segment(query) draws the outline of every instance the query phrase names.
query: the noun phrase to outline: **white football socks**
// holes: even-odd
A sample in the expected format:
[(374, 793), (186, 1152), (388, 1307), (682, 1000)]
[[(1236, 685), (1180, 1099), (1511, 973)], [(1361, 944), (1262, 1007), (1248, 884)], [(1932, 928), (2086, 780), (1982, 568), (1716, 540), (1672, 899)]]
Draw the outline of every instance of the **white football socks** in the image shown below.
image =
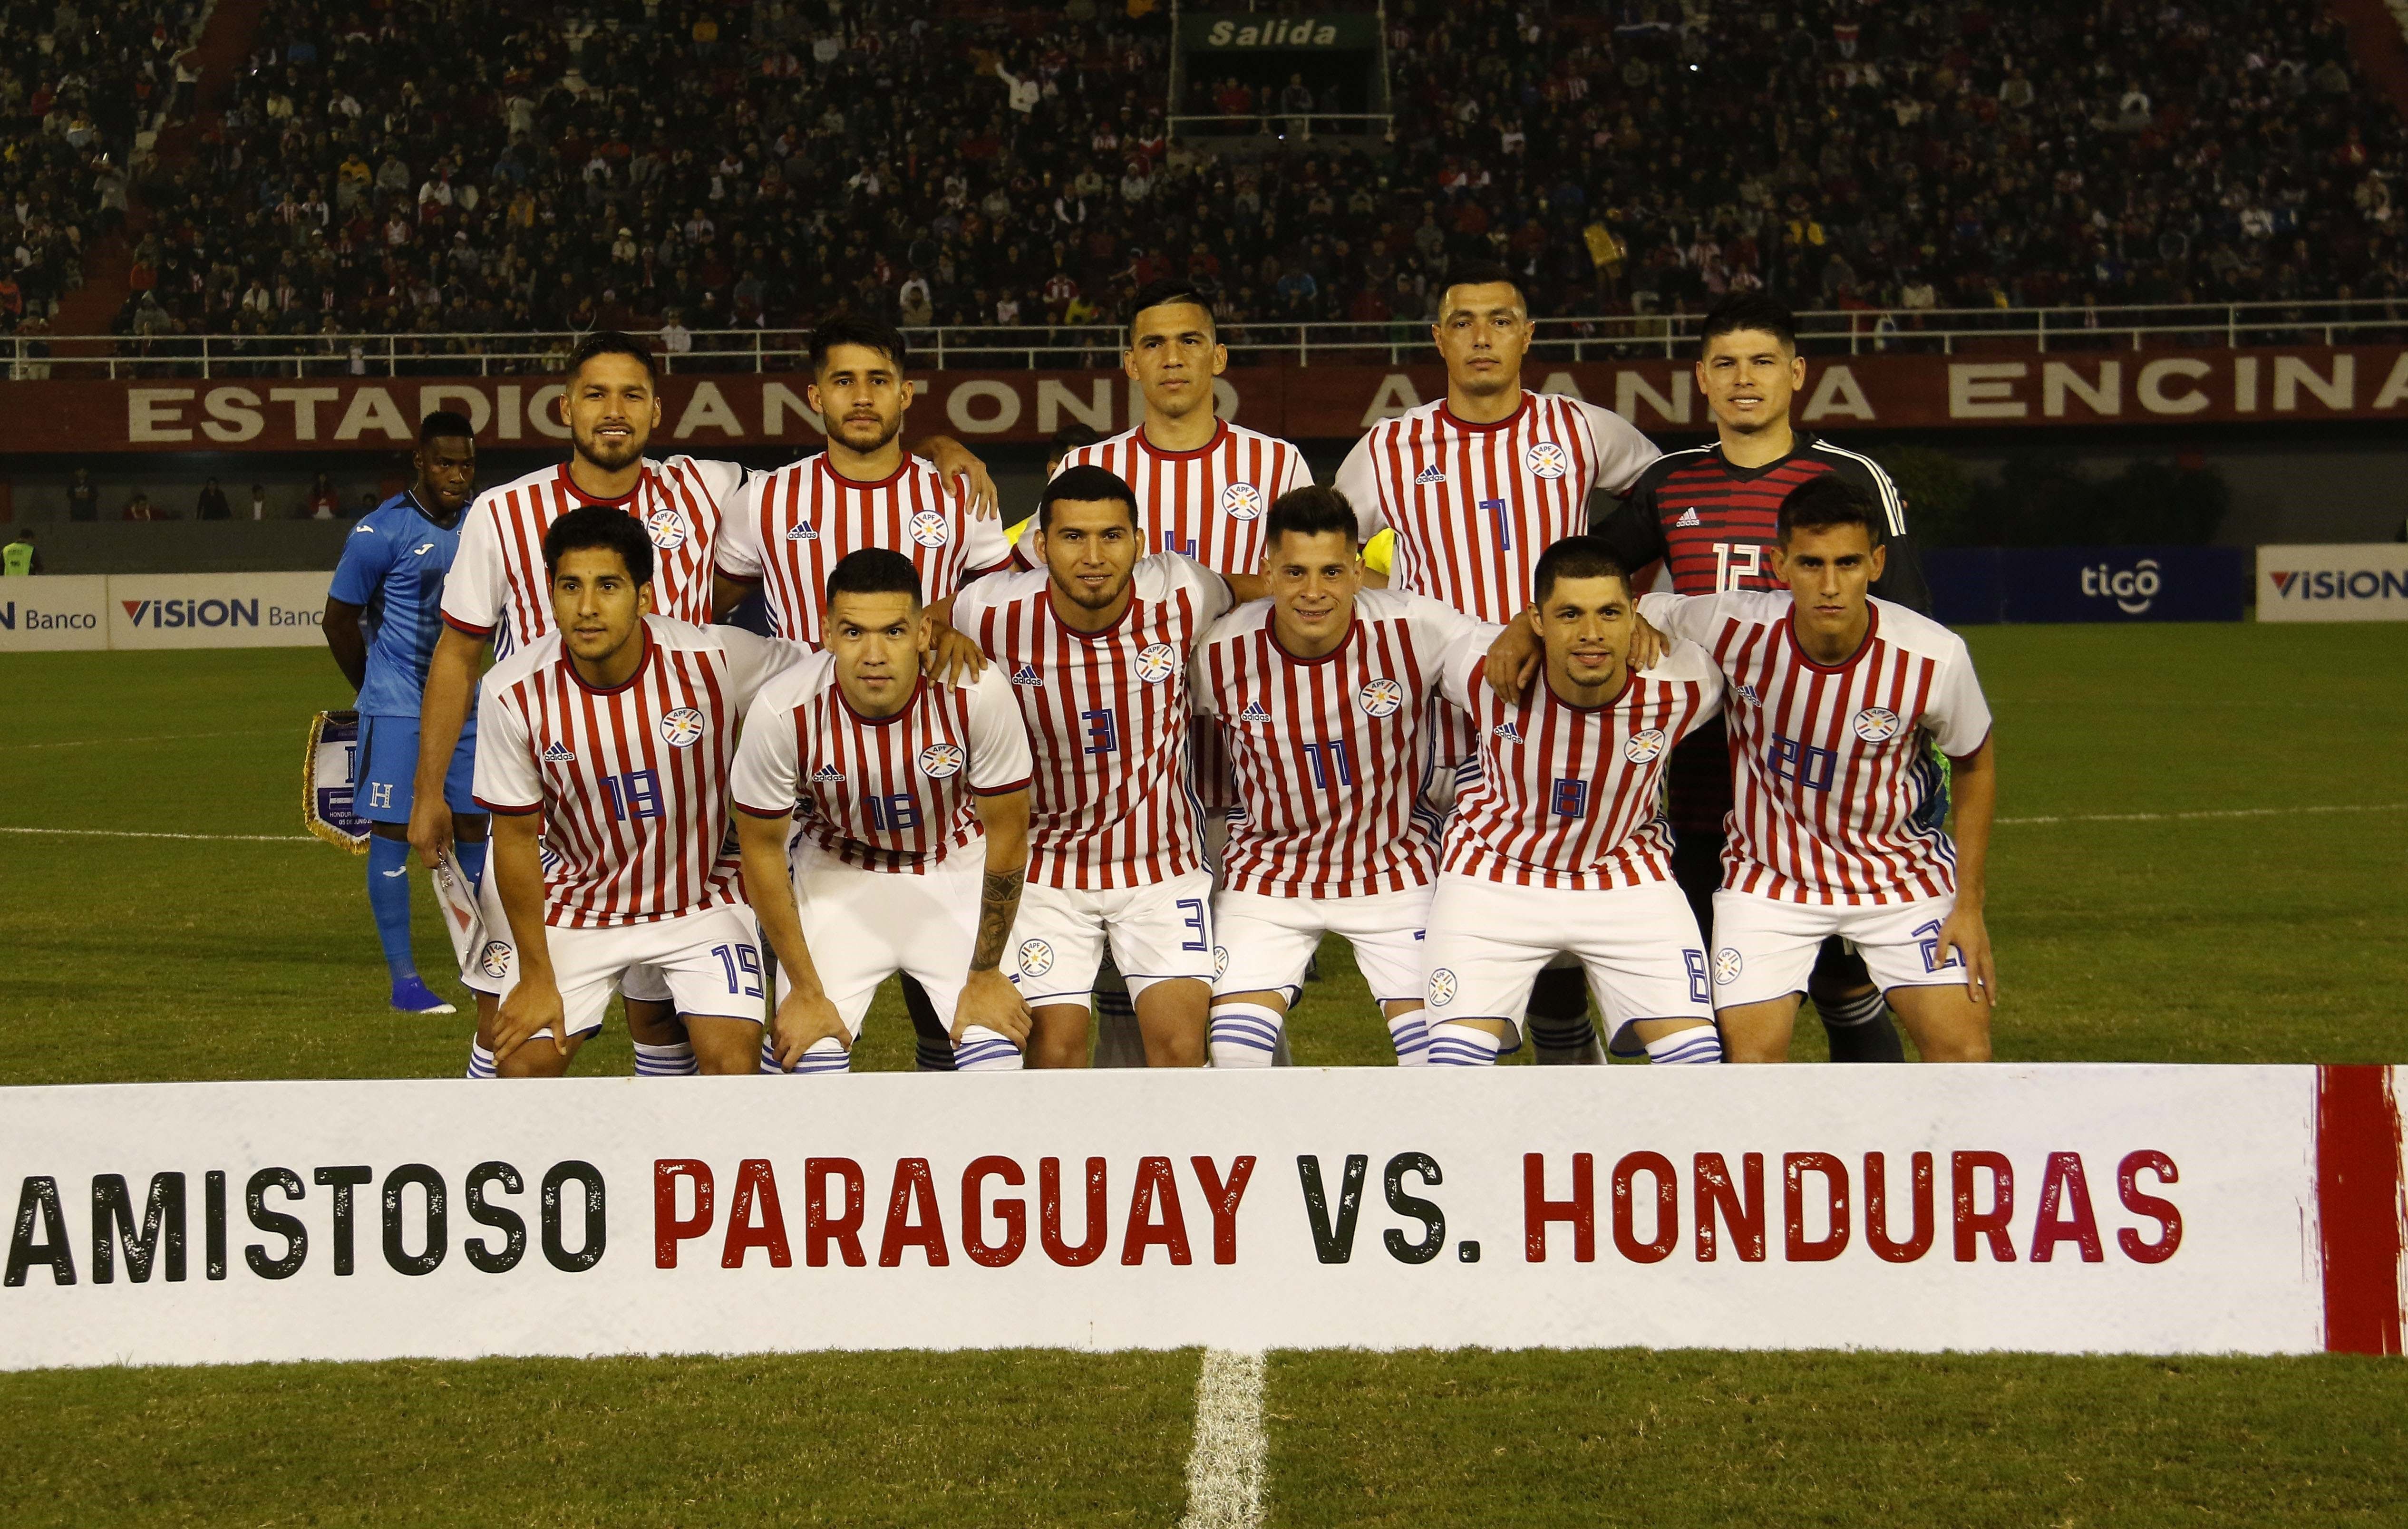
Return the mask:
[(1723, 1050), (1718, 1032), (1710, 1025), (1681, 1030), (1644, 1043), (1651, 1065), (1714, 1065), (1724, 1062)]
[(1266, 1006), (1245, 1003), (1216, 1004), (1211, 1015), (1210, 1044), (1211, 1065), (1217, 1068), (1263, 1068), (1270, 1066), (1284, 1022), (1282, 1013)]
[(1499, 1037), (1464, 1022), (1447, 1022), (1429, 1028), (1427, 1065), (1434, 1066), (1487, 1066), (1496, 1064), (1502, 1044)]

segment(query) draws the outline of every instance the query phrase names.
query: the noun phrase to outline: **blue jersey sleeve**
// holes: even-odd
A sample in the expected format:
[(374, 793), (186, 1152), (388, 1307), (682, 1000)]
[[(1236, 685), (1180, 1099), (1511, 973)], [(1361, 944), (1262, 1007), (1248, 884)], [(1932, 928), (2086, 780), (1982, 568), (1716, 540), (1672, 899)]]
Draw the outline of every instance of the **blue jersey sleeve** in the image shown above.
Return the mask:
[(369, 517), (363, 519), (347, 538), (328, 593), (331, 598), (364, 608), (372, 603), (394, 562), (394, 544), (386, 517), (373, 511)]

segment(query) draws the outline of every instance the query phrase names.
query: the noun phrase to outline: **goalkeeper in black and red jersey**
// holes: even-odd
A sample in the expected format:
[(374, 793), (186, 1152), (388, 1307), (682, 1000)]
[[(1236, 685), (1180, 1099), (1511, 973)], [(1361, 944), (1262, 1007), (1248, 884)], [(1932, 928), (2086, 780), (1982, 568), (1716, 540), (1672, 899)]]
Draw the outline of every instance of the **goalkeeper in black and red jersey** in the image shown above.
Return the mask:
[[(1904, 497), (1878, 464), (1792, 426), (1791, 409), (1806, 374), (1789, 309), (1770, 296), (1754, 293), (1727, 296), (1706, 315), (1696, 377), (1716, 425), (1716, 444), (1668, 453), (1644, 469), (1620, 506), (1595, 527), (1625, 567), (1637, 571), (1661, 560), (1676, 594), (1781, 589), (1769, 559), (1779, 505), (1794, 488), (1823, 475), (1839, 475), (1860, 488), (1886, 516), (1887, 566), (1870, 593), (1928, 615), (1930, 596), (1907, 530)], [(1732, 801), (1732, 768), (1725, 727), (1717, 719), (1679, 744), (1668, 773), (1670, 816), (1677, 832), (1674, 871), (1712, 944), (1712, 895), (1720, 883), (1725, 816)], [(1894, 1021), (1858, 955), (1835, 937), (1825, 945), (1807, 989), (1825, 1025), (1834, 1061), (1899, 1061), (1904, 1058)], [(1944, 790), (1933, 810), (1945, 819)]]

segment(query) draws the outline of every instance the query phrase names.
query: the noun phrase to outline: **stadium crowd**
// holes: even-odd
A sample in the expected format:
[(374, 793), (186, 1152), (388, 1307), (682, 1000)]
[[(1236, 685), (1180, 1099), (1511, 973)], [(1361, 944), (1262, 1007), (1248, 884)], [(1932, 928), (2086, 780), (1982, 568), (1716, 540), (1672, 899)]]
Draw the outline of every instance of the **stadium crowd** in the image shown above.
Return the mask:
[[(1695, 313), (1725, 292), (1764, 286), (1801, 308), (2025, 307), (2395, 296), (2408, 280), (2391, 189), (2404, 161), (2399, 115), (2351, 66), (2344, 32), (2312, 0), (2104, 0), (2087, 7), (1992, 6), (1966, 1), (1394, 0), (1388, 10), (1394, 140), (1309, 132), (1280, 94), (1198, 74), (1182, 109), (1226, 116), (1245, 133), (1166, 137), (1169, 29), (1150, 7), (1073, 0), (1051, 14), (884, 0), (601, 0), (538, 11), (448, 0), (270, 0), (229, 109), (205, 121), (198, 156), (140, 178), (149, 215), (119, 329), (136, 336), (666, 328), (669, 350), (698, 330), (793, 327), (840, 303), (914, 325), (1108, 322), (1146, 280), (1181, 274), (1218, 290), (1226, 321), (1421, 321), (1451, 260), (1503, 258), (1527, 276), (1541, 312)], [(76, 38), (152, 33), (80, 75), (43, 55), (0, 75), (10, 113), (10, 226), (52, 229), (49, 254), (20, 243), (16, 284), (53, 290), (72, 265), (75, 213), (100, 229), (124, 191), (98, 152), (156, 84), (170, 7), (120, 1)], [(1245, 150), (1254, 122), (1287, 135), (1276, 153)], [(12, 39), (40, 7), (8, 7)]]

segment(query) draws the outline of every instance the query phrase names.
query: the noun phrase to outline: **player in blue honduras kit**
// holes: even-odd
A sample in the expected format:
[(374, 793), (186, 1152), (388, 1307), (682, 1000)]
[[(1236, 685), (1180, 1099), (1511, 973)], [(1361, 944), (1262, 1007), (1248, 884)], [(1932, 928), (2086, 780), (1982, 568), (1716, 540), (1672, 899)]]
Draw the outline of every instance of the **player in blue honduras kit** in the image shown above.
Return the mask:
[[(367, 860), (368, 900), (392, 979), (392, 1007), (408, 1012), (449, 1014), (456, 1009), (424, 985), (415, 966), (411, 945), (408, 823), (418, 753), (422, 692), (431, 655), (440, 631), (443, 585), (458, 545), (460, 519), (475, 493), (475, 449), (471, 422), (458, 412), (437, 411), (423, 422), (413, 486), (362, 517), (347, 541), (331, 586), (323, 621), (325, 638), (347, 679), (357, 689), (360, 729), (354, 794), (355, 810), (372, 825)], [(473, 714), (457, 746), (445, 783), (461, 867), (472, 878), (482, 876), (488, 824), (471, 796), (475, 738)]]

